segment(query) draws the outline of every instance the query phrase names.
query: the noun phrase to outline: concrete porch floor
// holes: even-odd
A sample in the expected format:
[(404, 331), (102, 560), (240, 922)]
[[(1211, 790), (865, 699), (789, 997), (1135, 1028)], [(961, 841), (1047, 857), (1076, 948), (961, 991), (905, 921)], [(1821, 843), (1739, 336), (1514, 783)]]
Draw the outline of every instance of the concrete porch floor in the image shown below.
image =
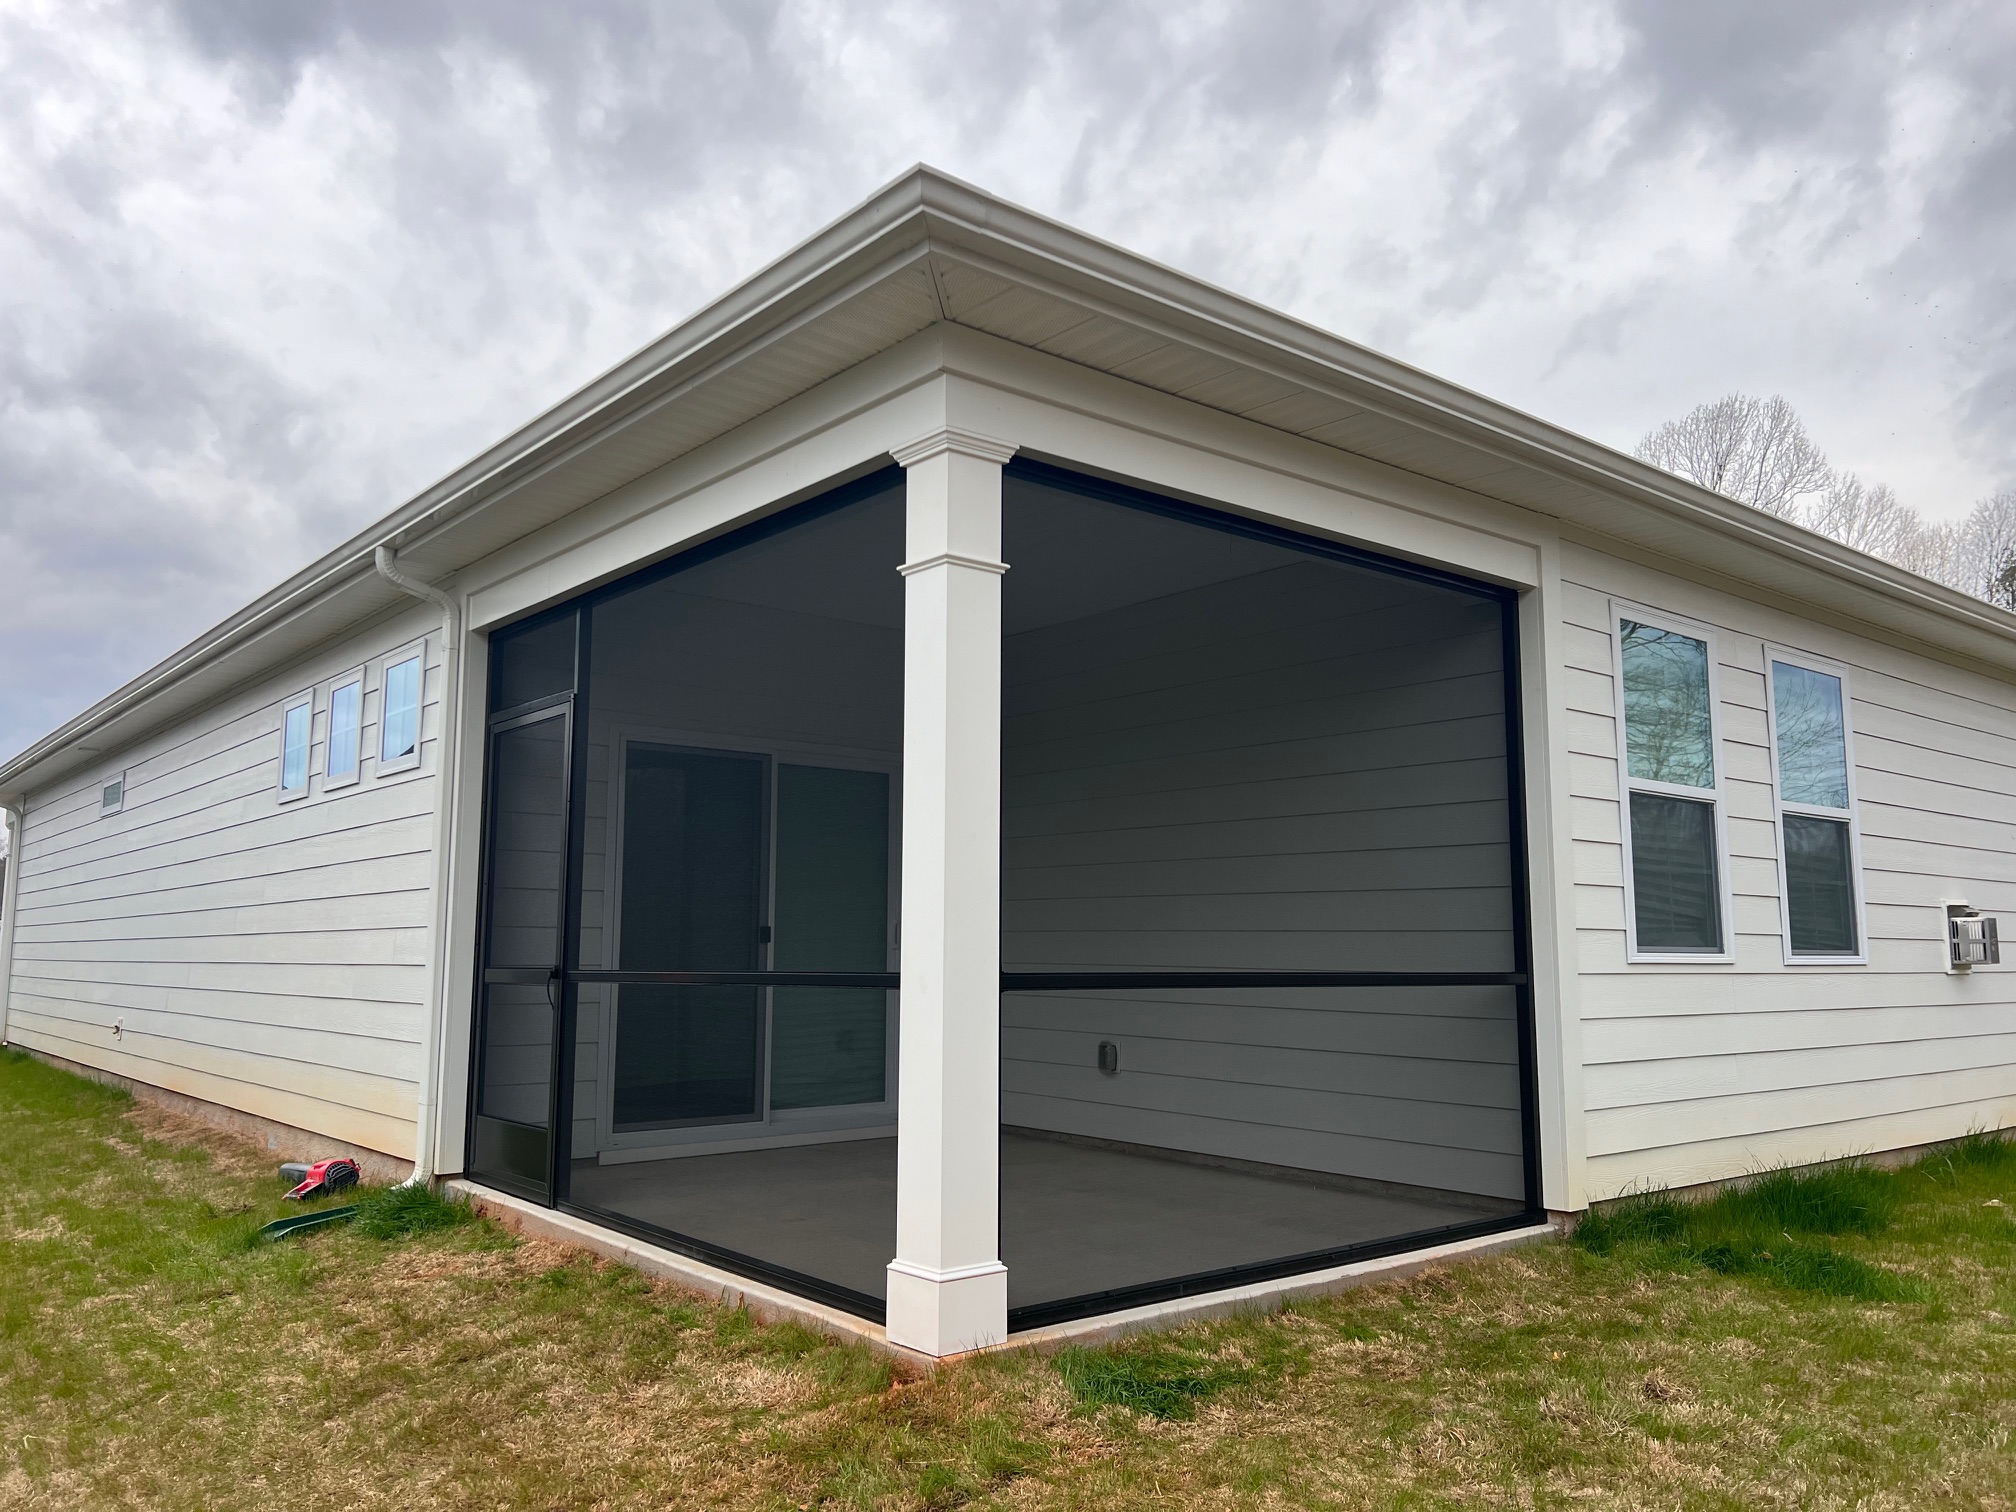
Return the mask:
[[(1004, 1134), (1001, 1147), (1003, 1260), (1009, 1271), (1009, 1306), (1016, 1308), (1517, 1213), (1519, 1204), (1451, 1194), (1449, 1200), (1346, 1189), (1247, 1168), (1230, 1168), (1023, 1135)], [(894, 1249), (896, 1152), (894, 1138), (791, 1147), (606, 1166), (580, 1161), (572, 1172), (572, 1200), (879, 1298)]]

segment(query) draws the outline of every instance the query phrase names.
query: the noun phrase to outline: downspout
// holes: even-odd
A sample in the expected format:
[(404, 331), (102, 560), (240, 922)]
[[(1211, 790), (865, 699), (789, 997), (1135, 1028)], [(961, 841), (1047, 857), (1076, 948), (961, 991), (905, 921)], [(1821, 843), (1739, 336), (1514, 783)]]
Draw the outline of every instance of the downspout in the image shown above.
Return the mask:
[(0, 897), (0, 1046), (8, 1043), (8, 1031), (17, 901), (18, 897), (25, 809), (25, 799), (16, 797), (0, 800), (0, 813), (4, 813), (8, 839)]
[(437, 754), (436, 810), (433, 842), (435, 855), (434, 917), (429, 946), (429, 1000), (423, 1031), (421, 1080), (418, 1095), (413, 1173), (407, 1185), (429, 1185), (435, 1174), (443, 1030), (448, 1003), (450, 906), (457, 737), (461, 720), (459, 674), (460, 610), (451, 594), (407, 575), (398, 568), (394, 551), (382, 543), (375, 550), (375, 569), (391, 585), (440, 609), (442, 616), (443, 670), (442, 723)]

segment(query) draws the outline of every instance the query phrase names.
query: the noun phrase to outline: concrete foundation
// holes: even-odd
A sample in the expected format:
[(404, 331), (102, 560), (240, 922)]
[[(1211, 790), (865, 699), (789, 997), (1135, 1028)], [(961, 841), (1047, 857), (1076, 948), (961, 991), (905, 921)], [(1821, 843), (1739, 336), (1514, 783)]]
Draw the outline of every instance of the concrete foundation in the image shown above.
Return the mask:
[[(881, 1325), (561, 1212), (457, 1178), (444, 1182), (446, 1191), (469, 1198), (480, 1211), (517, 1233), (580, 1248), (697, 1292), (717, 1303), (745, 1308), (764, 1322), (794, 1321), (840, 1339), (859, 1342), (915, 1371), (933, 1368), (945, 1361), (892, 1344)], [(1071, 1343), (1091, 1343), (1214, 1317), (1275, 1311), (1291, 1299), (1337, 1293), (1361, 1286), (1406, 1278), (1430, 1267), (1485, 1257), (1556, 1237), (1557, 1227), (1544, 1223), (1498, 1234), (1435, 1245), (1411, 1252), (1165, 1302), (1010, 1335), (1001, 1349), (1058, 1347)]]
[(405, 1180), (412, 1174), (413, 1162), (293, 1126), (17, 1045), (12, 1047), (48, 1065), (95, 1082), (128, 1091), (136, 1100), (147, 1102), (260, 1145), (272, 1155), (276, 1169), (283, 1162), (347, 1157), (357, 1162), (365, 1182), (387, 1184)]

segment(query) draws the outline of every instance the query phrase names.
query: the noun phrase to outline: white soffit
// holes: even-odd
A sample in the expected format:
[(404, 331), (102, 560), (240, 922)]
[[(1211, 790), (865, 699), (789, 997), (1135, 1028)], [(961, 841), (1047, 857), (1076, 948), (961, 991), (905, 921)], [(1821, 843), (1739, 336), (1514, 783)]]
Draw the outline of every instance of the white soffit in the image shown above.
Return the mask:
[(396, 544), (409, 571), (436, 581), (945, 319), (1268, 427), (1535, 511), (1564, 524), (1714, 572), (1979, 664), (2016, 671), (2016, 617), (1692, 485), (1575, 435), (919, 167), (553, 409), (0, 768), (0, 794), (35, 788), (310, 652), (319, 642), (410, 602), (376, 578), (369, 561), (378, 542)]

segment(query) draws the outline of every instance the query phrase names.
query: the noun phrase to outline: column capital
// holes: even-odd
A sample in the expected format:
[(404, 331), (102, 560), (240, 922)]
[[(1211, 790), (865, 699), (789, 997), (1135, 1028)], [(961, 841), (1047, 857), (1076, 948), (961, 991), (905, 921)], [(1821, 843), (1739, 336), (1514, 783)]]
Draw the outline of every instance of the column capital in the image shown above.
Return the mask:
[(1001, 465), (1006, 463), (1019, 449), (1018, 445), (968, 431), (948, 427), (892, 448), (890, 454), (899, 465), (907, 468), (948, 452), (952, 452)]
[(1000, 561), (952, 552), (944, 552), (921, 560), (902, 564), (897, 569), (898, 573), (906, 577), (941, 566), (961, 566), (997, 575), (1004, 574), (1009, 570), (1008, 564)]

